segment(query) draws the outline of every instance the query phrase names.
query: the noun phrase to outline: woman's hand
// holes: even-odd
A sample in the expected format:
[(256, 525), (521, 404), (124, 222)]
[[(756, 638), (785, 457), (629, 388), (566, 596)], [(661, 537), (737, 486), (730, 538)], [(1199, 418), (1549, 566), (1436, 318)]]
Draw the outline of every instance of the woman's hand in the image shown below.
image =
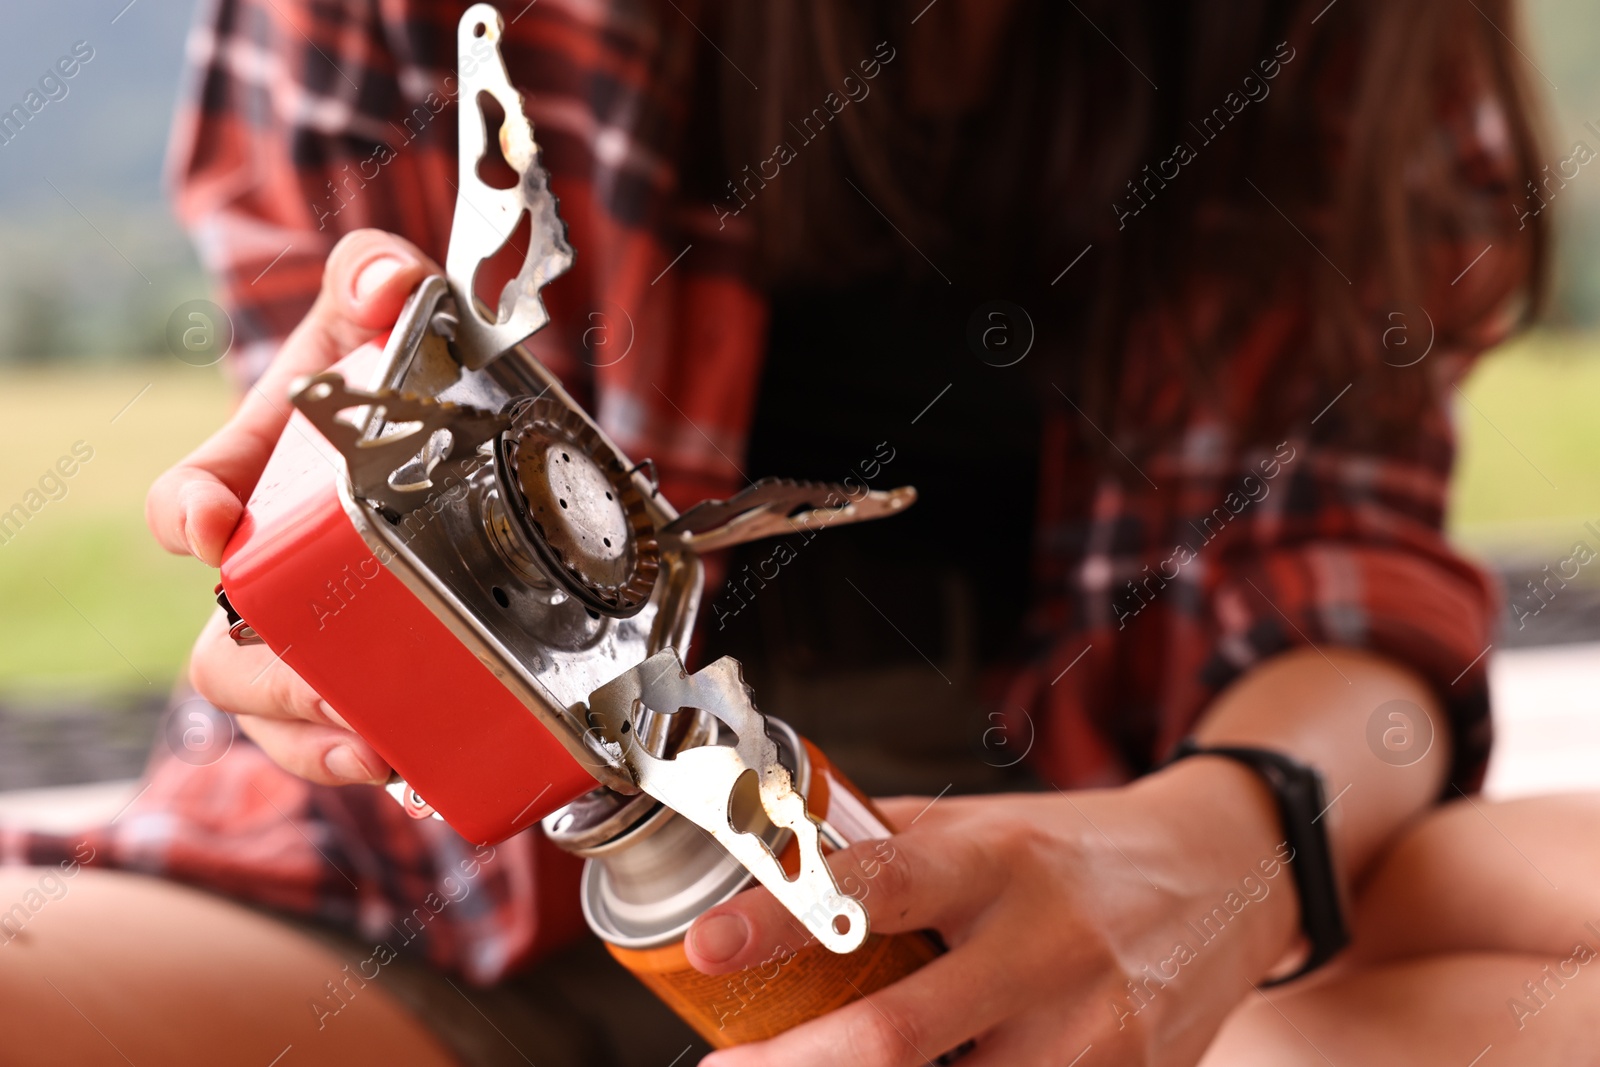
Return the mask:
[[(172, 553), (191, 554), (214, 568), (244, 511), (244, 505), (288, 420), (288, 385), (299, 376), (320, 372), (393, 325), (407, 296), (425, 276), (440, 269), (408, 241), (374, 229), (347, 234), (330, 253), (319, 296), (310, 312), (289, 337), (265, 374), (246, 396), (228, 423), (186, 458), (155, 480), (146, 500), (146, 520), (158, 541)], [(265, 646), (235, 646), (220, 611), (202, 631), (191, 658), (190, 679), (196, 690), (218, 708), (236, 715), (240, 726), (268, 755), (291, 772), (318, 783), (381, 782), (391, 773), (381, 757), (345, 725), (325, 702)]]
[[(1271, 796), (1250, 770), (1223, 761), (1194, 759), (1119, 790), (943, 799), (903, 798), (883, 805), (890, 821), (907, 829), (891, 839), (893, 858), (881, 863), (882, 842), (857, 845), (830, 859), (840, 876), (857, 868), (874, 933), (937, 929), (951, 951), (900, 982), (767, 1042), (721, 1051), (703, 1062), (717, 1066), (839, 1064), (864, 1067), (925, 1064), (972, 1038), (979, 1042), (964, 1064), (1051, 1067), (1136, 1064), (1193, 1067), (1230, 1009), (1293, 947), (1299, 908)], [(726, 973), (768, 961), (786, 945), (796, 951), (806, 936), (769, 893), (757, 888), (700, 918), (687, 938), (690, 961), (703, 972)]]

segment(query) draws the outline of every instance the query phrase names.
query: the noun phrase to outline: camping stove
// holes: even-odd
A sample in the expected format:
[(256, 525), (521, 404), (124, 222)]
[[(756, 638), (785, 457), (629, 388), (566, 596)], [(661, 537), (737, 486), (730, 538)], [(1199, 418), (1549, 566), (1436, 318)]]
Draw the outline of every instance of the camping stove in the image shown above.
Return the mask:
[[(574, 260), (529, 122), (500, 57), (501, 18), (492, 6), (469, 8), (458, 27), (461, 81), (459, 191), (445, 273), (422, 282), (383, 344), (369, 344), (323, 373), (295, 382), (287, 399), (295, 408), (224, 557), (219, 595), (236, 641), (264, 641), (397, 770), (389, 789), (412, 816), (440, 817), (475, 843), (503, 840), (594, 789), (609, 790), (617, 812), (644, 809), (624, 798), (645, 794), (700, 826), (779, 897), (829, 949), (848, 952), (867, 936), (865, 912), (838, 891), (822, 859), (817, 831), (732, 660), (689, 674), (683, 666), (704, 580), (701, 553), (744, 541), (888, 515), (914, 502), (914, 489), (879, 492), (781, 480), (761, 480), (728, 500), (702, 502), (680, 514), (660, 495), (649, 461), (633, 462), (520, 343), (549, 320), (539, 292)], [(521, 268), (491, 312), (472, 298), (475, 274), (511, 237), (525, 213), (531, 217), (531, 242)], [(800, 851), (797, 877), (790, 881), (760, 836), (729, 824), (735, 792), (754, 788), (771, 832), (791, 836)], [(512, 189), (491, 188), (476, 173), (490, 136), (478, 99), (490, 93), (504, 111), (497, 144), (520, 178)]]

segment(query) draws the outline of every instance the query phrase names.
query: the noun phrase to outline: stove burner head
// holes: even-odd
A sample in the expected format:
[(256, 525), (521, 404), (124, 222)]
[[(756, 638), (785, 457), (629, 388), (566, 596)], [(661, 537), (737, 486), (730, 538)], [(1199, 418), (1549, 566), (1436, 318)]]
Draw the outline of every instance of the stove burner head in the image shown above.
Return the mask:
[(580, 415), (553, 398), (539, 397), (512, 408), (512, 427), (498, 440), (497, 472), (519, 527), (551, 578), (592, 610), (615, 617), (633, 616), (647, 604), (660, 569), (659, 545), (643, 499), (621, 459)]

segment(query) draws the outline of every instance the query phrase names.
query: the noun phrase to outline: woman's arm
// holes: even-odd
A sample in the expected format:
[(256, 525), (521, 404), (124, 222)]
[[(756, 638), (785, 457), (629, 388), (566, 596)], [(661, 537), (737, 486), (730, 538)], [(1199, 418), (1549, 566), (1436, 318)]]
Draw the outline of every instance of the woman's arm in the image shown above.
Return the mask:
[[(1346, 885), (1358, 881), (1393, 834), (1439, 797), (1450, 764), (1451, 748), (1446, 720), (1430, 687), (1413, 671), (1383, 656), (1354, 650), (1301, 648), (1268, 660), (1243, 676), (1213, 703), (1194, 733), (1201, 745), (1238, 744), (1274, 749), (1322, 771), (1331, 805), (1325, 820)], [(1374, 748), (1369, 724), (1377, 716), (1390, 743), (1381, 753)], [(1185, 769), (1177, 765), (1147, 780), (1152, 785)], [(1411, 707), (1383, 708), (1391, 702), (1403, 702)]]
[[(1325, 821), (1341, 882), (1348, 891), (1361, 881), (1388, 841), (1435, 802), (1443, 785), (1451, 754), (1448, 728), (1430, 687), (1412, 671), (1384, 657), (1356, 650), (1299, 648), (1269, 660), (1244, 675), (1213, 702), (1193, 734), (1203, 746), (1242, 745), (1272, 749), (1320, 770), (1330, 799)], [(1194, 867), (1221, 875), (1250, 868), (1252, 857), (1271, 854), (1284, 839), (1273, 797), (1255, 772), (1230, 760), (1195, 758), (1172, 766), (1127, 787), (1153, 818), (1177, 820)], [(1288, 947), (1280, 938), (1284, 916), (1251, 925), (1250, 970), (1266, 973)], [(1291, 940), (1298, 929), (1298, 901), (1292, 892), (1278, 894), (1273, 908), (1288, 912)], [(1393, 746), (1376, 752), (1369, 724), (1376, 715)]]
[[(1196, 758), (1114, 790), (893, 802), (889, 815), (907, 830), (894, 838), (895, 857), (868, 880), (865, 903), (877, 932), (936, 928), (952, 951), (900, 983), (768, 1042), (718, 1053), (709, 1062), (719, 1065), (843, 1062), (865, 1065), (920, 1064), (973, 1037), (982, 1039), (969, 1064), (1125, 1063), (1192, 1065), (1229, 1012), (1292, 950), (1298, 936), (1298, 906), (1272, 796), (1255, 773), (1230, 761)], [(1390, 836), (1437, 797), (1450, 753), (1435, 699), (1416, 675), (1374, 654), (1330, 649), (1285, 652), (1245, 674), (1215, 701), (1199, 729), (1200, 740), (1271, 747), (1321, 768), (1336, 799), (1328, 815), (1336, 858), (1347, 879), (1362, 872)], [(729, 972), (769, 959), (781, 944), (797, 950), (793, 925), (765, 891), (754, 890), (701, 918), (687, 941), (692, 961), (704, 971)], [(1380, 759), (1367, 745), (1367, 722), (1377, 708), (1391, 700), (1410, 701), (1435, 727), (1435, 741), (1426, 754), (1405, 767)], [(847, 849), (835, 867), (850, 868), (856, 857)]]

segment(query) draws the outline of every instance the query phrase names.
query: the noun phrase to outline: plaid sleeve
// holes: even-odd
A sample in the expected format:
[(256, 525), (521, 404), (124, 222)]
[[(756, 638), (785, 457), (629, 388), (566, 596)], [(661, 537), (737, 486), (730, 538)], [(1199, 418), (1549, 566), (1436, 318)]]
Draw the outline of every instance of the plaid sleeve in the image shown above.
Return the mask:
[[(691, 196), (681, 188), (676, 159), (690, 118), (686, 85), (699, 39), (691, 22), (671, 5), (602, 0), (594, 3), (507, 6), (503, 55), (535, 127), (578, 261), (544, 296), (553, 320), (528, 346), (628, 453), (655, 459), (665, 496), (682, 505), (730, 494), (744, 481), (738, 470), (761, 362), (765, 303), (749, 281), (751, 232), (716, 218), (711, 196)], [(207, 0), (188, 43), (189, 83), (175, 126), (167, 165), (177, 208), (235, 321), (234, 367), (241, 382), (254, 381), (316, 297), (326, 256), (340, 235), (367, 226), (400, 234), (443, 263), (456, 199), (456, 26), (466, 0), (388, 0), (380, 4), (334, 4), (300, 0)]]
[[(1409, 666), (1431, 684), (1452, 725), (1451, 784), (1468, 791), (1480, 787), (1492, 744), (1487, 665), (1500, 603), (1493, 581), (1450, 545), (1442, 529), (1456, 446), (1453, 419), (1460, 395), (1458, 384), (1481, 352), (1504, 339), (1513, 323), (1527, 250), (1526, 235), (1511, 209), (1513, 148), (1500, 102), (1473, 83), (1469, 66), (1441, 83), (1439, 117), (1432, 144), (1419, 150), (1435, 152), (1459, 197), (1458, 215), (1431, 246), (1420, 306), (1378, 316), (1364, 370), (1315, 414), (1302, 441), (1288, 443), (1296, 459), (1282, 465), (1277, 506), (1263, 509), (1212, 579), (1211, 607), (1214, 636), (1202, 676), (1207, 686), (1220, 686), (1250, 665), (1288, 646), (1324, 644), (1371, 649)], [(1404, 428), (1375, 435), (1363, 426), (1407, 374), (1426, 382), (1427, 405)], [(1296, 353), (1280, 343), (1276, 366), (1290, 365)], [(1261, 351), (1273, 352), (1270, 327)]]
[(401, 234), (442, 261), (453, 202), (455, 121), (442, 85), (453, 63), (454, 19), (463, 4), (419, 4), (402, 18), (385, 18), (401, 5), (329, 4), (298, 0), (206, 0), (187, 42), (188, 81), (169, 146), (168, 173), (177, 209), (235, 322), (234, 368), (243, 382), (255, 379), (315, 298), (328, 252), (342, 234), (370, 225)]
[[(1301, 298), (1275, 301), (1239, 339), (1220, 378), (1228, 384), (1217, 399), (1189, 395), (1182, 331), (1151, 325), (1130, 357), (1145, 373), (1156, 366), (1170, 400), (1151, 409), (1182, 419), (1170, 445), (1146, 454), (1092, 458), (1081, 413), (1066, 409), (1051, 418), (1042, 499), (1042, 571), (1051, 595), (1038, 616), (1051, 652), (1017, 682), (1016, 705), (1039, 710), (1042, 764), (1074, 784), (1111, 784), (1149, 770), (1180, 740), (1223, 688), (1256, 664), (1295, 646), (1368, 648), (1406, 665), (1430, 682), (1452, 724), (1452, 782), (1467, 790), (1480, 785), (1491, 743), (1486, 657), (1496, 619), (1497, 595), (1488, 577), (1453, 548), (1442, 529), (1454, 452), (1456, 384), (1479, 352), (1506, 336), (1526, 250), (1508, 203), (1511, 148), (1497, 102), (1473, 95), (1442, 110), (1434, 149), (1443, 151), (1469, 209), (1432, 246), (1421, 302), (1402, 323), (1374, 314), (1369, 351), (1356, 353), (1349, 378), (1312, 397), (1307, 354), (1320, 327)], [(1246, 445), (1250, 412), (1267, 402), (1266, 381), (1304, 384), (1304, 412), (1282, 442)], [(1406, 375), (1424, 398), (1419, 413), (1403, 422), (1375, 423)]]
[[(1382, 449), (1354, 447), (1341, 437), (1341, 429), (1382, 384), (1358, 380), (1317, 425), (1327, 431), (1291, 439), (1235, 472), (1236, 485), (1221, 494), (1220, 511), (1242, 526), (1228, 531), (1207, 582), (1209, 642), (1199, 679), (1206, 690), (1217, 691), (1252, 665), (1294, 646), (1363, 648), (1381, 653), (1415, 670), (1432, 686), (1452, 724), (1454, 760), (1450, 780), (1470, 790), (1479, 784), (1490, 747), (1486, 659), (1495, 620), (1496, 596), (1485, 574), (1457, 554), (1441, 530), (1452, 454), (1449, 409), (1453, 393), (1443, 389), (1412, 437), (1387, 441)], [(1201, 523), (1206, 535), (1220, 526), (1215, 508)], [(1208, 542), (1197, 533), (1193, 541), (1200, 552)], [(1347, 404), (1349, 414), (1337, 420), (1334, 413)], [(1235, 520), (1234, 506), (1246, 512)]]
[[(1012, 700), (1038, 723), (1037, 758), (1064, 786), (1114, 785), (1155, 767), (1225, 687), (1254, 666), (1293, 647), (1356, 647), (1381, 653), (1417, 671), (1436, 691), (1453, 727), (1453, 781), (1468, 790), (1479, 783), (1490, 746), (1486, 661), (1497, 601), (1488, 578), (1450, 546), (1442, 528), (1451, 458), (1450, 389), (1443, 387), (1413, 433), (1374, 445), (1344, 433), (1382, 384), (1358, 378), (1314, 426), (1273, 445), (1233, 449), (1226, 422), (1197, 418), (1170, 451), (1138, 460), (1140, 473), (1107, 470), (1088, 476), (1082, 513), (1045, 525), (1045, 542), (1071, 547), (1070, 557), (1052, 562), (1052, 582), (1067, 591), (1049, 602), (1050, 652), (1019, 678)], [(1265, 323), (1253, 340), (1278, 361), (1299, 354), (1292, 341), (1304, 331)], [(1050, 428), (1059, 441), (1070, 434), (1064, 419)]]

